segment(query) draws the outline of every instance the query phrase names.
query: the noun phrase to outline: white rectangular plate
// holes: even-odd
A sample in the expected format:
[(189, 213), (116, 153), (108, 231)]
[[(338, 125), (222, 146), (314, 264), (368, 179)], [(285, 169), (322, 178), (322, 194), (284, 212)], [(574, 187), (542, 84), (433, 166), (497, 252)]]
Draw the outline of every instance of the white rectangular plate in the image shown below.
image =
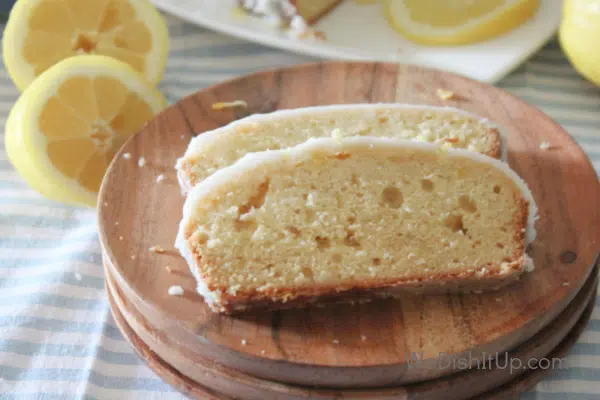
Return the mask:
[(417, 45), (405, 39), (389, 27), (380, 3), (366, 5), (360, 4), (354, 0), (345, 0), (315, 26), (327, 35), (327, 41), (319, 41), (293, 38), (257, 17), (241, 17), (233, 11), (236, 0), (152, 0), (159, 9), (175, 15), (187, 21), (213, 30), (270, 46), (303, 54), (331, 59), (352, 60), (384, 61), (419, 65), (436, 68), (456, 73), (486, 82), (495, 82), (507, 74), (543, 45), (554, 33), (560, 23), (562, 0), (541, 0), (541, 7), (533, 18), (515, 30), (498, 38), (477, 44), (449, 47), (430, 47)]

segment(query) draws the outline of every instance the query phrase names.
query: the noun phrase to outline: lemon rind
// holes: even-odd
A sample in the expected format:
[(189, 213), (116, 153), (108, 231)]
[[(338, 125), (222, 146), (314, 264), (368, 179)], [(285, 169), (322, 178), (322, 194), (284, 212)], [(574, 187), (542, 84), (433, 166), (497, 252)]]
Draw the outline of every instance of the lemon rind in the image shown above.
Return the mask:
[(404, 7), (404, 2), (400, 0), (386, 0), (384, 7), (384, 12), (391, 27), (413, 42), (424, 45), (445, 46), (460, 45), (476, 43), (491, 39), (506, 33), (516, 28), (532, 18), (540, 7), (540, 0), (527, 0), (511, 1), (502, 6), (499, 10), (465, 24), (458, 28), (443, 29), (433, 28), (427, 25), (416, 23), (404, 17), (400, 22), (395, 16), (409, 14), (404, 10), (394, 11), (391, 7)]
[(26, 36), (18, 33), (23, 30), (22, 21), (28, 21), (32, 10), (31, 3), (24, 1), (17, 1), (12, 8), (7, 22), (5, 28), (2, 41), (3, 51), (3, 59), (8, 72), (18, 89), (22, 91), (35, 79), (35, 75), (33, 66), (25, 61), (25, 59), (21, 53), (24, 47), (25, 40)]

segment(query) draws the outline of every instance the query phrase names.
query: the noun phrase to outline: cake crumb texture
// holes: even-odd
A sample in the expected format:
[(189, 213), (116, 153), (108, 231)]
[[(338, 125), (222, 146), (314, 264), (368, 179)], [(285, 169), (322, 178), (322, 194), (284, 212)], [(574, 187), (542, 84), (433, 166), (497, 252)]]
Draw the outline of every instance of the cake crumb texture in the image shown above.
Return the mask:
[[(195, 188), (187, 201), (180, 233), (195, 260), (188, 259), (196, 276), (214, 296), (216, 302), (249, 298), (285, 303), (303, 294), (320, 294), (350, 290), (356, 287), (381, 287), (432, 280), (481, 279), (521, 273), (527, 263), (525, 251), (529, 204), (518, 185), (496, 164), (435, 150), (435, 146), (417, 147), (388, 146), (365, 139), (363, 144), (336, 144), (338, 150), (316, 146), (302, 152), (267, 152), (264, 161), (251, 154), (237, 164), (221, 171)], [(332, 139), (318, 139), (330, 143), (339, 143)]]

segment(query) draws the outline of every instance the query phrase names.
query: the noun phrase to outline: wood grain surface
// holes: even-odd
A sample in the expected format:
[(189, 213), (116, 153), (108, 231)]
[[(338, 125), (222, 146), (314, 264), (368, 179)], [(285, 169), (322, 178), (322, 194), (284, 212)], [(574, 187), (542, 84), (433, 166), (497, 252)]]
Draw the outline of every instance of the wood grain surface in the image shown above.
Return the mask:
[(183, 354), (184, 350), (169, 338), (169, 334), (152, 328), (144, 317), (123, 296), (111, 277), (111, 268), (107, 268), (106, 280), (111, 308), (119, 327), (140, 356), (160, 376), (176, 388), (194, 398), (233, 398), (247, 400), (279, 399), (284, 400), (357, 399), (366, 400), (402, 399), (447, 400), (450, 392), (453, 400), (476, 398), (485, 399), (513, 398), (539, 381), (543, 376), (552, 372), (552, 368), (528, 369), (510, 369), (508, 365), (517, 365), (515, 359), (524, 365), (530, 360), (562, 358), (584, 328), (594, 306), (598, 281), (596, 268), (576, 297), (568, 306), (550, 325), (518, 347), (499, 357), (499, 365), (490, 362), (484, 367), (461, 371), (449, 376), (421, 383), (384, 389), (342, 390), (315, 389), (261, 380), (221, 366), (214, 362), (197, 358), (193, 359)]
[[(443, 360), (470, 354), (475, 361), (482, 352), (502, 352), (524, 342), (553, 320), (577, 293), (589, 274), (600, 246), (600, 184), (587, 156), (562, 128), (541, 111), (502, 90), (455, 75), (416, 67), (386, 64), (327, 62), (257, 73), (213, 86), (186, 98), (161, 113), (126, 144), (120, 153), (132, 153), (128, 160), (118, 155), (111, 165), (101, 188), (98, 212), (101, 244), (111, 265), (115, 267), (115, 280), (127, 299), (158, 329), (168, 333), (192, 355), (215, 360), (224, 365), (269, 380), (309, 385), (340, 387), (370, 387), (420, 381), (452, 373), (450, 368), (439, 368), (438, 355), (444, 353)], [(195, 283), (185, 263), (173, 247), (183, 204), (172, 165), (182, 155), (192, 136), (252, 113), (315, 105), (366, 102), (395, 102), (454, 106), (483, 116), (503, 126), (508, 134), (509, 163), (528, 183), (539, 207), (541, 219), (537, 223), (538, 237), (530, 249), (537, 269), (503, 291), (474, 295), (417, 296), (358, 305), (269, 312), (260, 312), (232, 317), (212, 314), (195, 291)], [(213, 102), (245, 99), (249, 108), (212, 111)], [(425, 369), (407, 368), (407, 355), (423, 352)], [(442, 101), (435, 95), (438, 87), (456, 92), (457, 100)], [(171, 285), (182, 285), (185, 296), (168, 296), (167, 291)], [(157, 244), (166, 249), (161, 255), (147, 250)], [(540, 150), (540, 142), (547, 141), (553, 146), (548, 150)], [(136, 161), (143, 156), (147, 164), (140, 168)], [(156, 183), (158, 174), (165, 174), (166, 180)]]

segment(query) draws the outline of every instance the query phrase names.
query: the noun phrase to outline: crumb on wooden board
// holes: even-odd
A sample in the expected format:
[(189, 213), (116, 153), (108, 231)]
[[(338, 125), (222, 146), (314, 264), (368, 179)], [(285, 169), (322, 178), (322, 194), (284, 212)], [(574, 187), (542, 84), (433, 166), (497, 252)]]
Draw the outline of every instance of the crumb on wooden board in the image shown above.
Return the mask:
[(155, 246), (151, 246), (148, 250), (151, 252), (158, 253), (164, 253), (165, 251), (162, 247), (158, 245), (153, 245)]
[(227, 109), (236, 108), (246, 108), (248, 107), (247, 103), (243, 100), (234, 100), (236, 101), (226, 102), (217, 102), (212, 104), (212, 110), (218, 111)]
[(183, 288), (179, 285), (174, 285), (170, 287), (169, 286), (168, 293), (171, 296), (180, 296), (184, 294), (184, 292)]

